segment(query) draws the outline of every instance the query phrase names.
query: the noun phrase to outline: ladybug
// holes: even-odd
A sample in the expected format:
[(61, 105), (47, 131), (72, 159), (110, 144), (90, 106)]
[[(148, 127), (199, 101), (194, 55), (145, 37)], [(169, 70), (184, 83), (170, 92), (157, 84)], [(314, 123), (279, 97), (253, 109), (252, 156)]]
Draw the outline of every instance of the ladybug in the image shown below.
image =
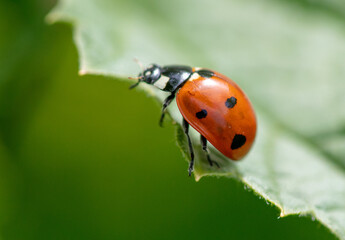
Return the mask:
[(190, 177), (194, 167), (194, 155), (193, 146), (188, 132), (190, 124), (200, 134), (200, 140), (203, 149), (211, 166), (219, 164), (211, 160), (207, 146), (208, 141), (218, 150), (227, 157), (233, 160), (238, 160), (244, 157), (250, 149), (254, 141), (256, 133), (256, 118), (254, 110), (251, 103), (246, 95), (234, 81), (227, 77), (217, 72), (202, 68), (194, 68), (187, 66), (172, 65), (164, 66), (160, 66), (156, 64), (152, 64), (137, 76), (138, 82), (131, 86), (130, 90), (142, 82), (152, 85), (163, 91), (170, 92), (170, 94), (164, 101), (160, 121), (160, 125), (162, 125), (166, 109), (175, 97), (178, 108), (183, 117), (183, 129), (187, 137), (188, 141), (191, 160), (189, 166), (189, 175)]

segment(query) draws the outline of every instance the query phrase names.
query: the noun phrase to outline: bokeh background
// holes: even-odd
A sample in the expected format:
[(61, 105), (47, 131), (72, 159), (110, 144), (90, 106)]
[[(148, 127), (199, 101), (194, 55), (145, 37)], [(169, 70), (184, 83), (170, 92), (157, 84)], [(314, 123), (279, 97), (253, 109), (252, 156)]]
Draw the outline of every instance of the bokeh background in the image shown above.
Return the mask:
[(163, 129), (156, 124), (160, 114), (160, 106), (142, 92), (128, 91), (129, 84), (100, 76), (78, 76), (78, 55), (72, 39), (72, 28), (64, 24), (47, 25), (44, 18), (54, 5), (54, 1), (0, 0), (0, 205), (0, 239), (200, 239), (334, 239), (333, 235), (319, 223), (306, 216), (292, 216), (280, 219), (278, 210), (244, 188), (243, 184), (232, 179), (208, 177), (196, 182), (187, 176), (187, 164), (176, 144), (173, 125), (167, 123)]

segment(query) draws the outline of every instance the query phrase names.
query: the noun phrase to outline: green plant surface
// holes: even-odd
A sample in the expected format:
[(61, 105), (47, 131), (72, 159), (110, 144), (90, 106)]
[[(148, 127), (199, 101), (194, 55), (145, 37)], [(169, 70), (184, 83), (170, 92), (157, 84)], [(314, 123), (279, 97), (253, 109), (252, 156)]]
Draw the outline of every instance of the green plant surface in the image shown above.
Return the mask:
[[(195, 176), (197, 180), (206, 175), (224, 175), (238, 179), (264, 199), (279, 208), (281, 217), (293, 214), (308, 215), (322, 223), (341, 239), (345, 239), (345, 155), (342, 147), (345, 140), (345, 80), (345, 45), (344, 18), (332, 16), (329, 11), (304, 7), (298, 4), (281, 1), (217, 1), (212, 3), (196, 1), (76, 1), (62, 0), (47, 18), (51, 22), (63, 21), (71, 23), (79, 56), (80, 74), (96, 74), (119, 77), (125, 80), (126, 76), (135, 76), (139, 70), (131, 58), (136, 57), (146, 64), (153, 62), (161, 64), (171, 64), (175, 63), (212, 68), (233, 78), (247, 93), (254, 104), (258, 118), (258, 134), (254, 147), (244, 161), (232, 163), (212, 149), (212, 156), (222, 167), (218, 169), (209, 167), (198, 145), (196, 132), (191, 133), (197, 150)], [(145, 91), (162, 101), (166, 95), (148, 86), (141, 86)], [(175, 123), (181, 123), (181, 117), (175, 105), (168, 110)], [(185, 138), (177, 127), (177, 141), (187, 157)]]
[[(117, 78), (94, 75), (78, 76), (78, 56), (72, 40), (71, 27), (59, 24), (52, 26), (46, 25), (43, 20), (53, 2), (44, 0), (0, 0), (0, 7), (0, 170), (0, 239), (8, 240), (67, 239), (223, 239), (337, 239), (329, 230), (309, 215), (292, 215), (280, 218), (280, 209), (261, 198), (238, 178), (206, 177), (197, 182), (187, 176), (187, 163), (182, 161), (180, 150), (175, 146), (174, 127), (168, 121), (163, 129), (158, 126), (160, 104), (141, 92), (128, 90), (129, 83)], [(341, 131), (337, 139), (331, 136), (318, 139), (326, 142), (331, 149), (338, 149), (341, 155)], [(139, 71), (132, 62), (134, 72)], [(84, 11), (81, 3), (78, 11)]]

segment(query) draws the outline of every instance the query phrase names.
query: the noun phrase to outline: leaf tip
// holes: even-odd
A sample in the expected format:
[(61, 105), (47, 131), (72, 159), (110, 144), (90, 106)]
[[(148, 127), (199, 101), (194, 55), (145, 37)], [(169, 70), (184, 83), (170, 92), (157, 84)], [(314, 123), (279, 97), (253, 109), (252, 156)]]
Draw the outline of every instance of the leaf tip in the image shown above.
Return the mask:
[(199, 175), (194, 173), (194, 177), (196, 182), (200, 182), (199, 181), (202, 177), (202, 175)]
[(45, 20), (46, 23), (51, 25), (55, 23), (59, 20), (59, 15), (55, 12), (57, 11), (52, 10), (54, 11), (52, 11), (46, 15), (44, 20)]

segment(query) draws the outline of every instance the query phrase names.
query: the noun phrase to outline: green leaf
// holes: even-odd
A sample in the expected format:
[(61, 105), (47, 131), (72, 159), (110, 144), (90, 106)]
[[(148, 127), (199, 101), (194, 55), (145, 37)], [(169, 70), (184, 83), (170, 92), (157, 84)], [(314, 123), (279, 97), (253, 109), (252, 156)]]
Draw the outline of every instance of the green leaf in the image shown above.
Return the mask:
[[(345, 153), (344, 149), (345, 137), (345, 44), (344, 19), (332, 14), (328, 9), (343, 3), (335, 0), (326, 8), (319, 4), (317, 9), (289, 2), (264, 0), (256, 1), (229, 1), (221, 0), (211, 3), (204, 1), (113, 1), (109, 0), (87, 1), (75, 1), (65, 0), (60, 2), (47, 18), (52, 22), (61, 21), (73, 23), (74, 35), (80, 58), (80, 74), (90, 73), (121, 77), (134, 76), (140, 71), (132, 60), (135, 56), (146, 64), (154, 62), (164, 65), (174, 63), (211, 68), (231, 77), (244, 89), (254, 104), (258, 118), (258, 131), (257, 138), (252, 150), (244, 160), (236, 163), (230, 161), (212, 148), (212, 157), (223, 167), (219, 169), (209, 166), (201, 150), (196, 131), (191, 133), (196, 151), (196, 161), (195, 176), (197, 180), (206, 175), (223, 175), (239, 179), (270, 203), (280, 208), (282, 217), (293, 214), (308, 215), (324, 224), (341, 239), (345, 239)], [(161, 101), (167, 95), (142, 83), (141, 88)], [(177, 124), (177, 140), (184, 154), (188, 158), (185, 137)], [(168, 110), (174, 122), (181, 123), (181, 117), (175, 103)], [(342, 14), (344, 8), (338, 8)]]

